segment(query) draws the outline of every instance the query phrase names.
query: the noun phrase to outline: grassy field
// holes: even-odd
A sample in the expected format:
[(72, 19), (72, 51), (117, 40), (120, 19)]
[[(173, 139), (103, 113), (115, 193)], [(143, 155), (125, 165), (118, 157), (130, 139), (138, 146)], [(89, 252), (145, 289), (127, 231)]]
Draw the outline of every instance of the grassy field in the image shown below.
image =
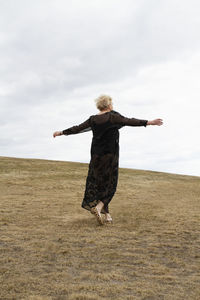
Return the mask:
[(98, 225), (93, 215), (81, 207), (88, 164), (30, 159), (21, 159), (0, 157), (0, 299), (17, 299), (46, 300), (54, 299), (85, 300), (113, 299), (132, 300), (153, 300), (200, 299), (200, 234), (199, 227), (200, 205), (200, 177), (145, 171), (125, 169), (120, 169), (119, 183), (117, 192), (111, 203), (110, 207), (114, 222), (103, 226)]

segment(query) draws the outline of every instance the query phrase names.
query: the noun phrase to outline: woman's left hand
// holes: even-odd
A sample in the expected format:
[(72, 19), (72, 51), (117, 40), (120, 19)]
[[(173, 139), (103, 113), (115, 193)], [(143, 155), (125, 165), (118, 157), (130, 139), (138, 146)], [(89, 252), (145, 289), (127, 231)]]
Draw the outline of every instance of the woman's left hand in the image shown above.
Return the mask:
[(57, 131), (53, 133), (53, 137), (56, 138), (54, 137), (59, 136), (63, 134), (62, 131)]

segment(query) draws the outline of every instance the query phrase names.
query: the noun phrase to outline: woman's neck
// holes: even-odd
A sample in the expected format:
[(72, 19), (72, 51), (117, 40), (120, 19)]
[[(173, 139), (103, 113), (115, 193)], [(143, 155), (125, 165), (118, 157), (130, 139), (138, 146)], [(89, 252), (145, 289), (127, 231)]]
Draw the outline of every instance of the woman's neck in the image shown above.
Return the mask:
[(100, 114), (98, 115), (103, 114), (107, 112), (110, 112), (112, 110), (110, 109), (102, 111), (101, 111), (97, 114)]

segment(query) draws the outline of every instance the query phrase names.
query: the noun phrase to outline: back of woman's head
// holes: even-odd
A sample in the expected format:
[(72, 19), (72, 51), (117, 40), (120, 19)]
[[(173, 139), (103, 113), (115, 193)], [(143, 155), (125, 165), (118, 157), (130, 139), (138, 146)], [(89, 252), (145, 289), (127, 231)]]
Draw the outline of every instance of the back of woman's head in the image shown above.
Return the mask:
[(106, 95), (101, 95), (95, 100), (97, 108), (101, 111), (106, 110), (109, 106), (110, 105), (112, 104), (112, 98), (110, 96)]

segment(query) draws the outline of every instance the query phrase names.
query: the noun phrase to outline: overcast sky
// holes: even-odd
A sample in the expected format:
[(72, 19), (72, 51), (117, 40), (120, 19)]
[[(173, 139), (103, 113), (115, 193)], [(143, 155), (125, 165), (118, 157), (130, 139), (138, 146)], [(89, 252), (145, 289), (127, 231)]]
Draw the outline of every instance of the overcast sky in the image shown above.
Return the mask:
[(72, 161), (89, 162), (92, 132), (72, 136), (52, 138), (53, 131), (65, 129), (83, 122), (91, 115), (97, 113), (94, 101), (100, 94), (109, 94), (113, 99), (115, 110), (128, 117), (151, 120), (155, 118), (163, 118), (164, 126), (132, 127), (125, 127), (120, 130), (120, 166), (124, 167), (200, 176), (200, 143), (199, 138), (200, 116), (200, 2), (196, 0), (78, 0), (0, 0), (0, 124), (1, 130), (0, 155), (4, 156)]

